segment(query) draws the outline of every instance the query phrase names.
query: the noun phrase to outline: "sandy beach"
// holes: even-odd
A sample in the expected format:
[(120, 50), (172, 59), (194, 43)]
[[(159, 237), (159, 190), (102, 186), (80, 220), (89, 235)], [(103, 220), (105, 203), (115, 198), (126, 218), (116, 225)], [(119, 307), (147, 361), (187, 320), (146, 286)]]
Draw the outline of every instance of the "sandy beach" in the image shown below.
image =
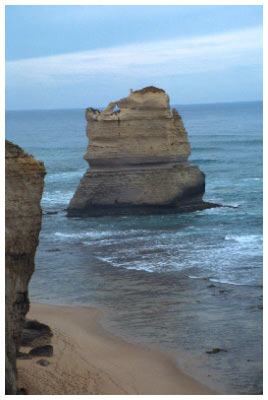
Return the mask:
[[(126, 342), (104, 330), (99, 322), (102, 313), (96, 308), (63, 307), (32, 303), (27, 318), (35, 319), (50, 326), (54, 334), (52, 341), (54, 349), (53, 357), (47, 359), (50, 364), (44, 367), (35, 362), (42, 357), (25, 360), (19, 359), (17, 363), (20, 387), (25, 387), (30, 395), (60, 395), (67, 394), (80, 395), (84, 394), (99, 395), (153, 395), (178, 394), (182, 395), (215, 394), (210, 389), (179, 371), (172, 359), (160, 352), (140, 347)], [(23, 351), (28, 349), (23, 347)]]

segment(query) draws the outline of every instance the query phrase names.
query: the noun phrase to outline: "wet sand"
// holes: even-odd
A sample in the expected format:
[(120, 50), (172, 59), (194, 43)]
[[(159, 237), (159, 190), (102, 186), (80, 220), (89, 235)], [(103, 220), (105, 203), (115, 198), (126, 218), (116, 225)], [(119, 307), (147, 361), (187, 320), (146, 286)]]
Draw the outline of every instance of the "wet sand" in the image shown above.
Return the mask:
[(41, 357), (25, 360), (19, 359), (17, 363), (20, 387), (25, 387), (30, 395), (62, 395), (66, 394), (80, 395), (84, 394), (99, 395), (166, 395), (170, 394), (177, 395), (194, 395), (217, 394), (210, 389), (179, 371), (173, 360), (162, 352), (145, 348), (126, 342), (104, 330), (99, 321), (102, 313), (98, 309), (89, 307), (63, 307), (32, 303), (30, 311), (26, 318), (35, 319), (50, 326), (54, 334), (52, 341), (54, 349), (53, 357), (47, 359), (50, 365), (42, 366), (36, 363)]

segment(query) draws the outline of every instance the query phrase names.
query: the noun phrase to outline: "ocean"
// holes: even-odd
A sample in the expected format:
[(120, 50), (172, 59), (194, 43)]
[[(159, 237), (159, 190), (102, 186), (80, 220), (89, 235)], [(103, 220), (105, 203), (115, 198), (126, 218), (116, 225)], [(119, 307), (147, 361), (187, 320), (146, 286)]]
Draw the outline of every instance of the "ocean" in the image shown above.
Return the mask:
[[(206, 176), (206, 192), (203, 200), (233, 206), (206, 210), (185, 214), (85, 218), (67, 218), (65, 210), (88, 165), (83, 159), (87, 145), (85, 116), (83, 109), (61, 110), (6, 111), (6, 138), (44, 162), (47, 170), (42, 205), (44, 214), (35, 261), (36, 269), (30, 283), (30, 301), (61, 305), (96, 306), (104, 311), (103, 324), (110, 331), (128, 341), (162, 350), (172, 356), (180, 369), (223, 394), (260, 394), (262, 390), (262, 301), (263, 297), (262, 268), (262, 102), (235, 103), (174, 106), (182, 116), (191, 146), (190, 164), (199, 166)], [(213, 354), (205, 353), (214, 348), (226, 350)]]

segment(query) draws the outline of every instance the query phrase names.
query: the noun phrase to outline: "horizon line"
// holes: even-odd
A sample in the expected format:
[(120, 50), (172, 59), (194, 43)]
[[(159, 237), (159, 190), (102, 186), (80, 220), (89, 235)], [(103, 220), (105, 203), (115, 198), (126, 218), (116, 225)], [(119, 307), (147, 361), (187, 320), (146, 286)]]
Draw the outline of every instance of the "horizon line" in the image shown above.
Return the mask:
[[(226, 101), (212, 102), (192, 103), (176, 103), (170, 104), (170, 109), (174, 106), (189, 106), (204, 105), (225, 104), (246, 103), (250, 103), (263, 102), (263, 98), (258, 100), (246, 100)], [(6, 109), (5, 107), (5, 112), (16, 111), (52, 111), (73, 110), (85, 110), (89, 107), (72, 107), (68, 108), (52, 108), (54, 109), (47, 108), (43, 108), (15, 109)], [(102, 107), (104, 106), (98, 106), (99, 109), (104, 109), (108, 106)]]

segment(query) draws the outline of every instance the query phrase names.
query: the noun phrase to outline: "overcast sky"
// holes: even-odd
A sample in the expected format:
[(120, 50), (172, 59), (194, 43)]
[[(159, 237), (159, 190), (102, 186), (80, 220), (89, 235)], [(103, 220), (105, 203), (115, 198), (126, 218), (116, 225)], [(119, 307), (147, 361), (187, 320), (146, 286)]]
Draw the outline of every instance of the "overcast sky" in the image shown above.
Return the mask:
[(170, 96), (171, 104), (180, 104), (262, 100), (262, 6), (6, 6), (6, 109), (40, 109), (101, 107), (113, 100), (117, 100), (128, 95), (130, 87), (135, 90), (151, 85), (163, 88)]

